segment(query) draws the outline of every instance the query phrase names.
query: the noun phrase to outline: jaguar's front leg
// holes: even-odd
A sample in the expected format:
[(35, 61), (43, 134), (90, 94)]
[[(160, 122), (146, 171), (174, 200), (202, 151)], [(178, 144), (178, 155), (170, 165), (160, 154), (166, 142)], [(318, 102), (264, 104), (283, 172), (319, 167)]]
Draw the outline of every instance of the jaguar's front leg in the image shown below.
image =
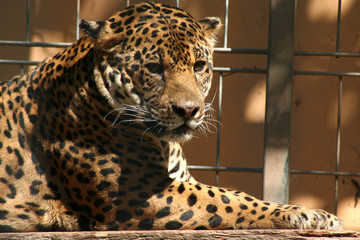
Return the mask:
[[(151, 229), (227, 229), (232, 228), (236, 229), (249, 228), (277, 228), (300, 229), (342, 229), (341, 221), (335, 216), (328, 213), (322, 210), (310, 210), (304, 207), (278, 204), (262, 201), (243, 193), (205, 185), (201, 184), (193, 184), (174, 180), (164, 191), (153, 196), (148, 201), (150, 208), (139, 208), (134, 210), (143, 213), (143, 221), (152, 221)], [(139, 221), (138, 227), (144, 226)]]

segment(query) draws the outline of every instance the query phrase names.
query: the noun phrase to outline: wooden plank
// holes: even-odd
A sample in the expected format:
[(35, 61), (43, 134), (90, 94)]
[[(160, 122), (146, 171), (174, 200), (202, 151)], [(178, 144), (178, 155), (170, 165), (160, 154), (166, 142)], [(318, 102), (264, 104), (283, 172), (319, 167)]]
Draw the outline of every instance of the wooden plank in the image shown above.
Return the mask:
[(360, 238), (360, 233), (352, 231), (338, 230), (340, 231), (310, 230), (205, 230), (201, 231), (191, 230), (165, 230), (163, 231), (109, 231), (87, 232), (35, 232), (27, 233), (0, 233), (0, 240), (13, 240), (17, 239), (26, 240), (98, 240), (112, 240), (116, 239), (129, 240), (136, 239), (140, 240), (155, 239), (185, 239), (194, 240), (223, 239), (264, 240), (293, 239), (303, 240), (318, 239), (329, 239), (351, 240)]
[(295, 0), (270, 0), (270, 7), (269, 36), (268, 59), (268, 66), (266, 96), (265, 131), (264, 148), (264, 166), (263, 189), (263, 196), (264, 200), (276, 202), (284, 204), (288, 202), (289, 184), (289, 152), (290, 130), (290, 117), (292, 89), (293, 69), (294, 44)]

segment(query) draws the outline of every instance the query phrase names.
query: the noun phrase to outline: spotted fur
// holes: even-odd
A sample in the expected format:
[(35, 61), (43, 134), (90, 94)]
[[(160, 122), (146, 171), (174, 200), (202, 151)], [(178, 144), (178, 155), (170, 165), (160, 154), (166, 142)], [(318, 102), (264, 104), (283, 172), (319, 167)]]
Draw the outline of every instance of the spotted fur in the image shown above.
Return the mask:
[(164, 5), (148, 2), (139, 4), (116, 13), (105, 21), (81, 21), (80, 27), (87, 34), (65, 50), (43, 61), (38, 67), (27, 74), (0, 84), (0, 231), (100, 230), (147, 229), (217, 229), (240, 228), (341, 228), (341, 223), (336, 217), (321, 210), (309, 210), (304, 207), (277, 204), (259, 200), (242, 192), (204, 185), (194, 180), (188, 172), (186, 161), (179, 142), (190, 139), (193, 132), (202, 126), (209, 107), (204, 101), (212, 81), (212, 56), (216, 33), (221, 26), (219, 18), (211, 17), (196, 21), (185, 11)]

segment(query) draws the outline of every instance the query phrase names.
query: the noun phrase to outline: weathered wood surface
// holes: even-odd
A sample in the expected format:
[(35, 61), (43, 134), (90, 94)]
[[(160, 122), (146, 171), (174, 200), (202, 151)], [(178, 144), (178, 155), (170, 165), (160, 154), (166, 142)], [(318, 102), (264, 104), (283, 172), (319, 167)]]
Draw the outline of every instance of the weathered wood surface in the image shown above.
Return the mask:
[(197, 240), (220, 239), (232, 239), (255, 240), (265, 240), (294, 239), (299, 240), (322, 239), (332, 240), (339, 239), (360, 239), (360, 233), (352, 231), (348, 231), (344, 230), (338, 231), (306, 230), (206, 230), (202, 231), (186, 230), (181, 231), (114, 231), (84, 232), (35, 232), (27, 233), (0, 233), (0, 239), (13, 240), (17, 239), (30, 240), (110, 240), (118, 239), (125, 240), (135, 239), (139, 240), (156, 239), (184, 239)]

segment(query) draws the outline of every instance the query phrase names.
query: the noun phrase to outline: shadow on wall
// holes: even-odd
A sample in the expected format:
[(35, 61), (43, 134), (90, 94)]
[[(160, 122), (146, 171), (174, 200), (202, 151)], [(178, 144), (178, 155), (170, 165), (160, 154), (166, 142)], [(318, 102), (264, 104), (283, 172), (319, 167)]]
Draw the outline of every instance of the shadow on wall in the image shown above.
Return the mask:
[[(305, 76), (299, 75), (294, 78), (291, 138), (291, 169), (335, 171), (336, 163), (336, 150), (339, 79), (333, 76)], [(337, 4), (332, 1), (299, 1), (297, 8), (295, 51), (335, 52), (336, 48), (336, 34)], [(359, 110), (360, 98), (360, 78), (344, 77), (341, 104), (341, 120), (340, 171), (360, 172), (360, 160), (359, 156), (360, 144), (359, 126), (360, 114)], [(334, 200), (334, 177), (323, 176), (293, 175), (291, 179), (291, 189), (297, 189), (291, 191), (291, 202), (295, 204), (305, 203), (310, 208), (324, 208), (333, 212)], [(360, 21), (358, 17), (359, 1), (343, 1), (341, 19), (340, 52), (359, 53), (360, 45), (358, 38), (360, 33), (357, 27)], [(339, 217), (343, 219), (345, 228), (360, 230), (360, 207), (354, 204), (356, 189), (351, 180), (359, 181), (360, 179), (355, 177), (339, 177), (339, 198), (338, 211)], [(297, 56), (295, 60), (295, 70), (302, 70), (337, 72), (359, 72), (360, 58), (303, 57)]]

